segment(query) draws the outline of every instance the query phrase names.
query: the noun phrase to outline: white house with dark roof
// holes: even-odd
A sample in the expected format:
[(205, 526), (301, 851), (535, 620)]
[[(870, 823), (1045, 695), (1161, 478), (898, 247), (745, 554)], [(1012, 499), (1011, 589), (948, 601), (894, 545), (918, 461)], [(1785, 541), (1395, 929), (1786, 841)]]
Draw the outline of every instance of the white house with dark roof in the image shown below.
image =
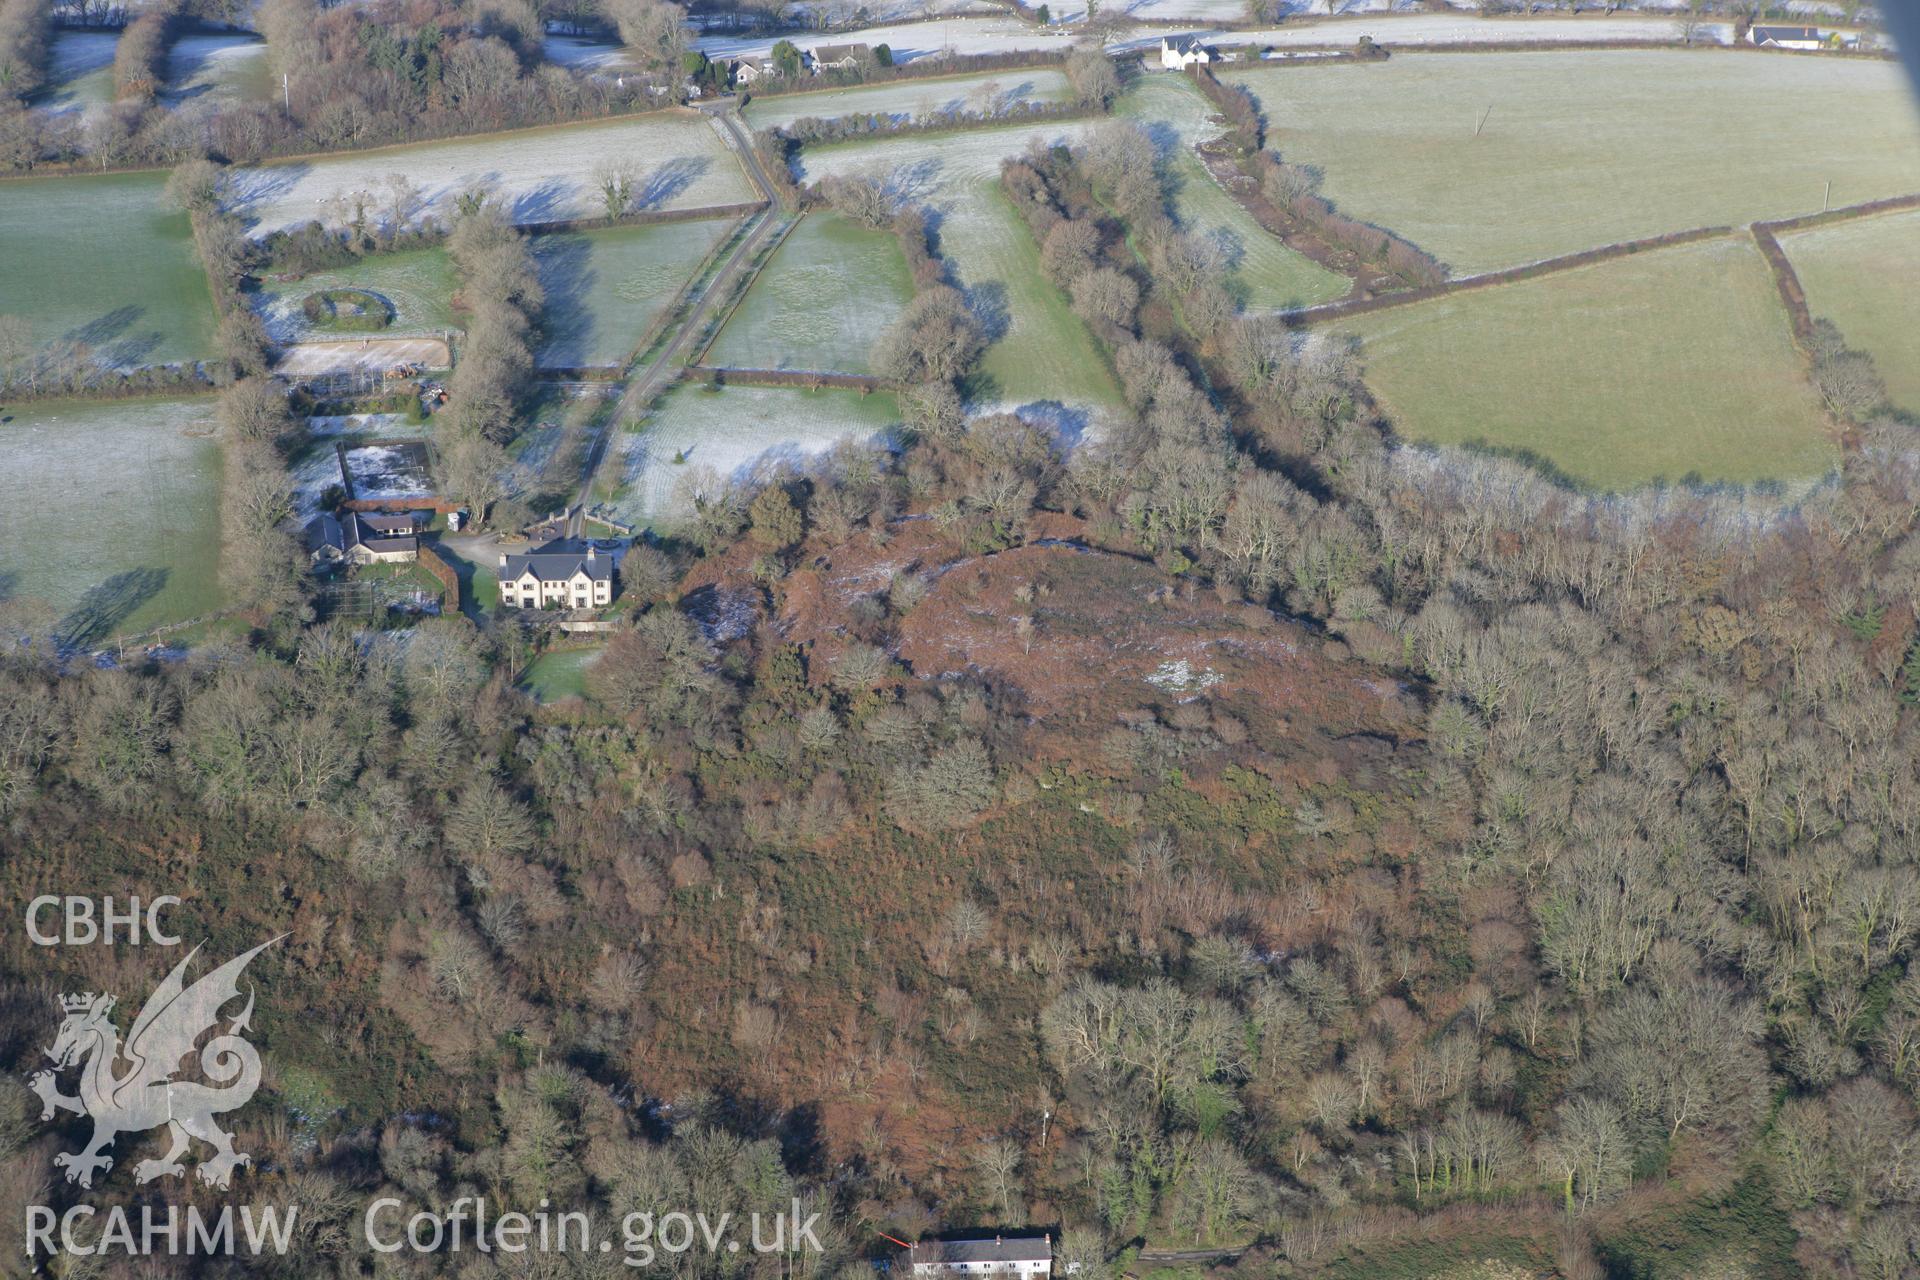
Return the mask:
[(614, 555), (602, 551), (590, 540), (560, 539), (525, 554), (500, 554), (498, 574), (500, 602), (504, 607), (570, 609), (603, 607), (611, 604), (614, 595), (616, 568)]
[(1830, 41), (1815, 27), (1754, 26), (1749, 29), (1749, 41), (1757, 46), (1797, 50), (1818, 50), (1830, 48)]
[(1163, 36), (1160, 41), (1160, 62), (1163, 69), (1182, 70), (1193, 64), (1208, 64), (1215, 60), (1217, 53), (1197, 35)]
[(976, 1239), (919, 1241), (909, 1247), (907, 1260), (910, 1268), (910, 1280), (961, 1280), (965, 1277), (981, 1280), (999, 1276), (1007, 1280), (1039, 1280), (1052, 1274), (1052, 1237), (1048, 1234), (1031, 1236), (999, 1236)]

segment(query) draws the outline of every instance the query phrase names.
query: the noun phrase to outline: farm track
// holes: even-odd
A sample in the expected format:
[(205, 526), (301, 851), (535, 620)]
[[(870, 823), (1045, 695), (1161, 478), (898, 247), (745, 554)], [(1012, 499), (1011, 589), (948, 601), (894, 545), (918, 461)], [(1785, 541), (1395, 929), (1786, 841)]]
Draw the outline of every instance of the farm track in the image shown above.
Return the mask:
[(746, 264), (752, 262), (781, 218), (780, 200), (731, 105), (702, 109), (717, 126), (726, 131), (746, 174), (766, 201), (765, 209), (753, 216), (757, 219), (715, 272), (713, 277), (653, 359), (629, 378), (624, 392), (588, 452), (575, 499), (575, 505), (583, 509), (591, 504), (594, 482), (607, 457), (608, 446), (622, 423), (646, 407), (694, 338), (705, 331), (717, 298), (722, 303), (736, 295), (735, 287)]

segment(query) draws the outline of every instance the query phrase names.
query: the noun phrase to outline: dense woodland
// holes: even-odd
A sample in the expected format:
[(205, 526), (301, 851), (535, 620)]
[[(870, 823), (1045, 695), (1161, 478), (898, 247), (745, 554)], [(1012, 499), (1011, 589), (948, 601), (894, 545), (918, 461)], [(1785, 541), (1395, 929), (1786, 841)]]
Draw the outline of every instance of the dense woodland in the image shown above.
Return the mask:
[[(177, 662), (98, 671), (65, 658), (83, 620), (0, 600), (0, 870), (11, 912), (39, 892), (180, 894), (177, 929), (224, 957), (284, 929), (292, 936), (255, 962), (268, 1086), (238, 1121), (246, 1198), (301, 1206), (298, 1256), (244, 1267), (156, 1259), (140, 1275), (555, 1276), (626, 1274), (616, 1258), (374, 1257), (358, 1234), (362, 1205), (383, 1193), (431, 1207), (475, 1192), (516, 1207), (771, 1209), (798, 1195), (832, 1215), (826, 1255), (663, 1259), (675, 1274), (862, 1274), (881, 1236), (1044, 1225), (1095, 1280), (1153, 1246), (1254, 1246), (1232, 1269), (1251, 1275), (1430, 1276), (1485, 1259), (1557, 1276), (1912, 1276), (1920, 1266), (1918, 736), (1920, 457), (1865, 360), (1827, 326), (1806, 356), (1846, 444), (1841, 473), (1803, 497), (1677, 489), (1600, 499), (1558, 485), (1521, 462), (1397, 445), (1352, 352), (1237, 313), (1205, 246), (1177, 230), (1151, 139), (1113, 121), (1077, 150), (1036, 150), (1006, 166), (1003, 185), (1127, 394), (1123, 420), (1075, 449), (1010, 415), (973, 416), (984, 335), (939, 263), (937, 229), (853, 179), (817, 193), (907, 248), (917, 294), (874, 353), (909, 418), (898, 450), (847, 446), (744, 485), (694, 478), (695, 518), (625, 561), (630, 614), (574, 703), (540, 708), (515, 687), (548, 636), (516, 617), (369, 632), (318, 615), (291, 538), (284, 460), (301, 427), (269, 383), (245, 376), (223, 391), (225, 572), (253, 630)], [(541, 301), (520, 236), (478, 195), (449, 236), (472, 321), (438, 443), (464, 496), (492, 513)], [(0, 1066), (17, 1082), (42, 1065), (59, 991), (111, 989), (136, 1006), (161, 966), (138, 950), (36, 950), (14, 929), (0, 937)], [(0, 1254), (19, 1257), (20, 1204), (72, 1201), (50, 1160), (82, 1136), (13, 1084), (0, 1093)], [(242, 251), (205, 199), (218, 175), (188, 166), (175, 184), (217, 280)], [(371, 81), (369, 112), (400, 111), (415, 82), (397, 69)], [(95, 1202), (136, 1198), (120, 1169)], [(52, 1275), (120, 1274), (67, 1258)]]
[(622, 75), (579, 74), (545, 61), (542, 43), (547, 15), (523, 0), (380, 0), (372, 4), (324, 5), (315, 0), (266, 0), (250, 19), (268, 42), (268, 63), (279, 92), (270, 101), (160, 101), (167, 50), (194, 21), (230, 18), (190, 0), (144, 6), (120, 33), (114, 66), (115, 105), (101, 111), (53, 113), (32, 109), (31, 98), (45, 86), (51, 37), (48, 0), (9, 0), (0, 7), (0, 165), (18, 170), (58, 164), (110, 167), (170, 165), (196, 155), (240, 164), (289, 153), (362, 147), (655, 109), (680, 102), (687, 41), (684, 10), (663, 0), (609, 0), (591, 13), (591, 24), (628, 40), (631, 69)]

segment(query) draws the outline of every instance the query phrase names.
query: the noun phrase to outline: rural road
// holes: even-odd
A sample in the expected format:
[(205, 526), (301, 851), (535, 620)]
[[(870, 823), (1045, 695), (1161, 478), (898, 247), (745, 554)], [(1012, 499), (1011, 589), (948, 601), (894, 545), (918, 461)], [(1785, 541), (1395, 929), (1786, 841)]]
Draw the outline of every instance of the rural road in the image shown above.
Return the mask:
[(768, 206), (752, 216), (755, 222), (720, 267), (653, 360), (630, 377), (619, 402), (589, 451), (574, 505), (587, 508), (591, 503), (593, 481), (604, 461), (607, 448), (623, 422), (630, 420), (648, 401), (664, 378), (675, 376), (672, 371), (692, 339), (702, 331), (717, 301), (723, 306), (746, 263), (756, 254), (779, 219), (779, 195), (768, 177), (730, 99), (699, 108), (729, 134), (745, 171)]

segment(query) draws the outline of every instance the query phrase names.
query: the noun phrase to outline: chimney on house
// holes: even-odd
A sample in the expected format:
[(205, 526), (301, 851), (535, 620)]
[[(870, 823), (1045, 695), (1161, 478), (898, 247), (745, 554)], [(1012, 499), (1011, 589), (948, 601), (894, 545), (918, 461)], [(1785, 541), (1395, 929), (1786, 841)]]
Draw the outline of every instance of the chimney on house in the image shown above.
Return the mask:
[(507, 567), (508, 559), (507, 553), (501, 552), (499, 556), (499, 567), (503, 569)]
[(586, 557), (590, 563), (596, 559), (596, 547), (589, 541)]

